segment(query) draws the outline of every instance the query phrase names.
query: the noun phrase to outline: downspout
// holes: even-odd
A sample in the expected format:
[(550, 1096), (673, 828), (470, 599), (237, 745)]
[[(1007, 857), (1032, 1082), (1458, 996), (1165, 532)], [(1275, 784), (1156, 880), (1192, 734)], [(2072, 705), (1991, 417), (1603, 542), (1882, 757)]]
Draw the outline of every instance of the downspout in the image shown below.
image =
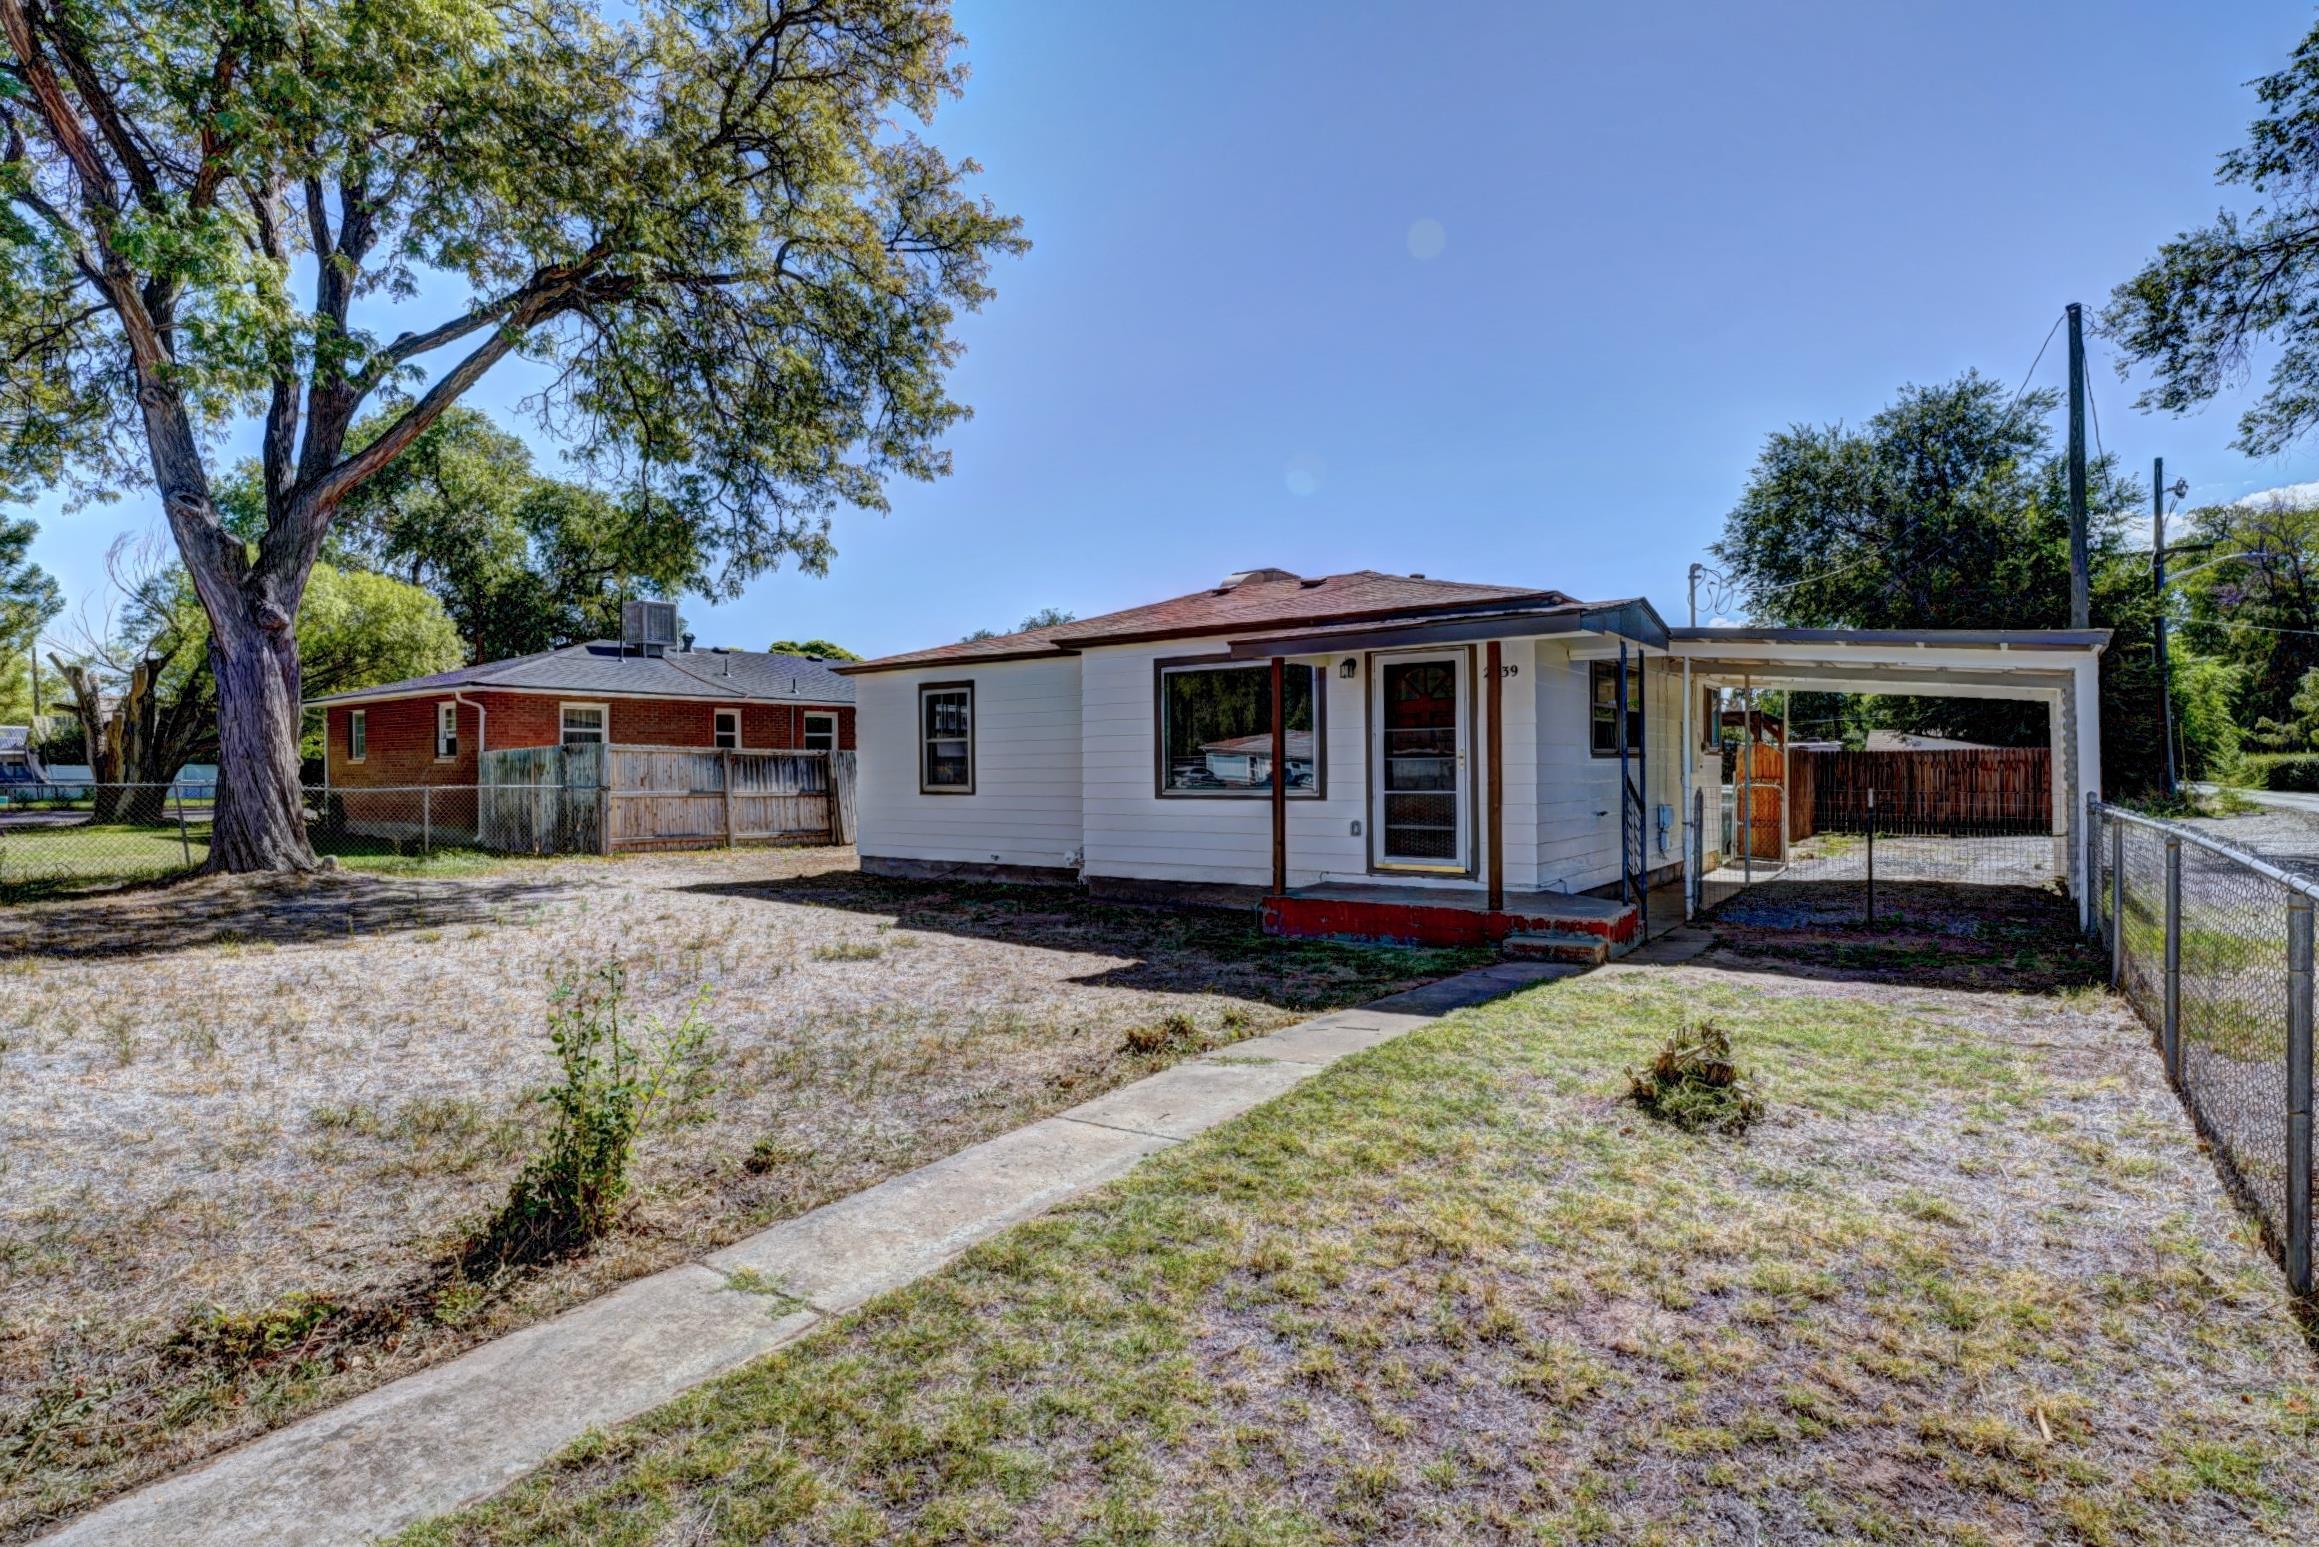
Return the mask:
[(476, 740), (476, 783), (481, 784), (482, 756), (487, 747), (487, 709), (479, 702), (467, 699), (461, 691), (454, 689), (450, 700), (456, 705), (472, 708), (476, 713), (478, 721), (478, 732)]

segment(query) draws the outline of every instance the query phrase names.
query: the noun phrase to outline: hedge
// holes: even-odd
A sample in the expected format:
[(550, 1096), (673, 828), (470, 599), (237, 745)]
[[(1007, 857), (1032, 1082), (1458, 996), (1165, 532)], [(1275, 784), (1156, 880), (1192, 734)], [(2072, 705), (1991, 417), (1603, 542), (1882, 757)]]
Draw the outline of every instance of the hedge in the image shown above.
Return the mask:
[(2319, 793), (2319, 753), (2277, 753), (2273, 754), (2246, 754), (2239, 759), (2234, 782), (2244, 786), (2274, 791)]

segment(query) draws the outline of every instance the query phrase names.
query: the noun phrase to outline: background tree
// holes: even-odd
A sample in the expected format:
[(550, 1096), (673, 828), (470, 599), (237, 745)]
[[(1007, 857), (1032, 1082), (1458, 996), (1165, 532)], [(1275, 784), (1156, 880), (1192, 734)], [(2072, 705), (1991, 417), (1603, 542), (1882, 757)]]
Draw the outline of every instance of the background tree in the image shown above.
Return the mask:
[[(2274, 498), (2257, 506), (2217, 506), (2188, 512), (2182, 538), (2214, 544), (2208, 553), (2180, 561), (2178, 638), (2185, 648), (2229, 664), (2234, 708), (2240, 724), (2276, 741), (2278, 734), (2263, 727), (2293, 725), (2300, 719), (2292, 701), (2319, 661), (2319, 512)], [(2309, 744), (2295, 731), (2287, 745), (2271, 745), (2270, 750), (2301, 749)]]
[[(83, 753), (101, 786), (95, 821), (154, 821), (164, 816), (166, 786), (187, 763), (214, 761), (218, 746), (217, 687), (204, 612), (182, 567), (117, 544), (110, 564), (122, 604), (71, 654), (54, 657), (79, 724)], [(449, 618), (432, 594), (391, 577), (317, 563), (296, 628), (308, 695), (315, 696), (448, 669), (461, 663), (460, 640)], [(307, 738), (319, 752), (320, 712), (314, 712)]]
[[(940, 434), (966, 411), (945, 392), (956, 310), (985, 300), (989, 259), (1022, 246), (1016, 223), (963, 192), (973, 164), (949, 159), (913, 132), (965, 79), (960, 43), (941, 0), (638, 0), (611, 20), (580, 0), (306, 0), (295, 7), (236, 0), (0, 0), (0, 360), (0, 389), (16, 419), (0, 437), (0, 491), (20, 492), (63, 475), (82, 487), (154, 489), (205, 617), (220, 714), (221, 785), (210, 866), (230, 870), (311, 866), (298, 789), (299, 609), (341, 509), (501, 360), (519, 353), (548, 367), (540, 408), (602, 480), (668, 506), (738, 578), (783, 560), (825, 566), (833, 509), (884, 507), (886, 479), (945, 472)], [(215, 437), (244, 417), (259, 421), (264, 525), (253, 547), (227, 526), (211, 483)], [(387, 309), (456, 289), (463, 296), (390, 339), (374, 330)], [(352, 433), (366, 410), (389, 416), (367, 441)]]
[[(506, 659), (585, 639), (618, 637), (621, 603), (632, 598), (718, 590), (708, 574), (700, 530), (667, 501), (636, 495), (619, 496), (536, 472), (529, 446), (478, 411), (462, 406), (449, 409), (392, 464), (347, 500), (324, 554), (342, 567), (370, 567), (433, 591), (457, 625), (471, 661)], [(262, 473), (255, 463), (244, 463), (221, 491), (228, 526), (254, 537), (262, 528)], [(386, 428), (383, 418), (357, 426), (353, 439), (364, 440)]]
[(2319, 27), (2300, 43), (2287, 68), (2253, 82), (2263, 112), (2250, 126), (2246, 144), (2221, 156), (2216, 181), (2249, 195), (2244, 213), (2224, 208), (2210, 224), (2177, 235), (2137, 274), (2116, 288), (2102, 318), (2103, 328), (2127, 358), (2151, 368), (2154, 380), (2136, 403), (2183, 414), (2247, 376), (2254, 345), (2271, 340), (2279, 350), (2264, 393), (2240, 418), (2237, 446), (2253, 457), (2278, 452), (2319, 423)]
[(815, 659), (846, 662), (862, 660), (861, 656), (827, 640), (818, 638), (802, 641), (780, 640), (765, 646), (767, 653), (797, 655)]
[[(1972, 372), (1944, 385), (1908, 387), (1861, 427), (1798, 425), (1770, 436), (1714, 551), (1722, 570), (1750, 600), (1752, 617), (1785, 625), (1910, 629), (2064, 628), (2069, 616), (2068, 522), (2062, 459), (2053, 454), (2045, 421), (2057, 402), (2052, 392), (2028, 392), (2017, 404), (1999, 384)], [(2144, 496), (2104, 458), (2089, 469), (2093, 623), (2116, 631), (2102, 667), (2105, 777), (2115, 791), (2148, 787), (2164, 768), (2151, 641), (2155, 615), (2146, 558), (2124, 547), (2125, 524)], [(1891, 728), (2006, 746), (2048, 745), (2048, 712), (2042, 704), (1985, 699), (1878, 697), (1863, 704), (1864, 717)]]

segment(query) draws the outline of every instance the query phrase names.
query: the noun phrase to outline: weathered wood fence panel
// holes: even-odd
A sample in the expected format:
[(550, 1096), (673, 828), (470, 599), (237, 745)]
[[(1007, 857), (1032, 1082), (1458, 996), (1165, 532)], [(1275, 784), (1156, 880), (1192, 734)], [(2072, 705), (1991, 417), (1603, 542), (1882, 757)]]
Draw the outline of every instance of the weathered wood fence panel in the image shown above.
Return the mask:
[(482, 847), (503, 852), (543, 854), (600, 852), (603, 845), (601, 788), (604, 778), (604, 749), (596, 745), (488, 750), (479, 758), (478, 840)]
[(1863, 822), (1869, 790), (1874, 790), (1878, 821), (1920, 832), (1993, 833), (2053, 830), (2051, 753), (2048, 747), (1895, 751), (1822, 751), (1793, 753), (1796, 765), (1810, 764), (1810, 772), (1797, 778), (1799, 796), (1809, 787), (1812, 831), (1853, 830)]
[(514, 852), (618, 852), (772, 842), (834, 843), (852, 841), (855, 753), (627, 746), (576, 746), (488, 751), (482, 759), (482, 841), (486, 847)]

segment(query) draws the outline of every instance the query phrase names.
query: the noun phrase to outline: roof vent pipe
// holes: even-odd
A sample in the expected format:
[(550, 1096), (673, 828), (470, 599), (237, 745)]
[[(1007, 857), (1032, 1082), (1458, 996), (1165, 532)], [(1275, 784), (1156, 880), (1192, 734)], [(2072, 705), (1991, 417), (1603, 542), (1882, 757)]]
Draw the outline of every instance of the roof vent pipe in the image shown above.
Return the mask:
[(689, 631), (681, 635), (681, 642), (683, 653), (692, 653), (696, 636)]

